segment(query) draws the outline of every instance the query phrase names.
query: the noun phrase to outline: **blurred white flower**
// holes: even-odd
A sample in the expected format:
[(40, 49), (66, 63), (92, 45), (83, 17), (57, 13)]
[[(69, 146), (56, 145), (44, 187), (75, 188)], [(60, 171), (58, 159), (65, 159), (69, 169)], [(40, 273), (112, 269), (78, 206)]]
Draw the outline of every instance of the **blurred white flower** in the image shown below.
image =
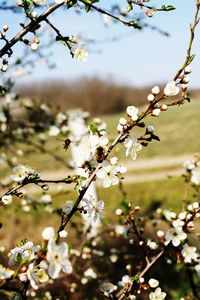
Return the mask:
[(191, 182), (195, 185), (200, 185), (200, 170), (192, 170)]
[(74, 203), (73, 202), (69, 200), (70, 201), (66, 201), (66, 202), (62, 207), (63, 214), (64, 213), (68, 215), (71, 211), (73, 207)]
[(42, 237), (44, 240), (48, 240), (53, 239), (55, 235), (55, 231), (53, 227), (46, 227), (42, 232)]
[(186, 160), (185, 162), (184, 160), (183, 167), (188, 171), (190, 171), (194, 169), (195, 168), (195, 164), (191, 161), (190, 160)]
[(163, 293), (160, 287), (159, 287), (154, 291), (156, 292), (151, 292), (149, 296), (149, 299), (152, 300), (161, 300), (165, 299), (166, 295), (166, 294), (164, 291)]
[(26, 273), (19, 274), (19, 277), (21, 281), (25, 281), (29, 280), (31, 285), (33, 289), (38, 289), (38, 284), (40, 283), (44, 283), (48, 281), (49, 277), (44, 269), (39, 268), (39, 267), (34, 265), (34, 263), (31, 263), (28, 267)]
[(0, 279), (3, 280), (11, 278), (14, 273), (14, 271), (4, 267), (4, 266), (0, 264)]
[(151, 278), (148, 282), (150, 287), (153, 288), (155, 288), (159, 286), (159, 281), (155, 279)]
[(48, 204), (52, 202), (52, 198), (50, 194), (43, 194), (39, 200), (37, 201), (40, 203), (44, 204)]
[(57, 243), (53, 240), (50, 240), (48, 244), (47, 258), (48, 264), (49, 262), (48, 272), (51, 278), (55, 279), (56, 278), (57, 278), (61, 270), (65, 273), (70, 274), (72, 271), (72, 266), (68, 258), (68, 246), (67, 244), (63, 242), (59, 244), (55, 244)]
[(72, 52), (74, 56), (75, 59), (83, 62), (86, 62), (88, 58), (88, 53), (84, 46), (82, 45), (78, 45), (80, 46), (76, 46), (72, 47)]
[(101, 290), (105, 295), (106, 296), (107, 296), (112, 293), (115, 289), (116, 288), (115, 285), (111, 284), (113, 283), (106, 282), (102, 284), (100, 288)]
[(122, 277), (122, 281), (119, 282), (119, 285), (123, 287), (125, 287), (130, 286), (128, 287), (132, 286), (132, 281), (131, 277), (127, 276), (129, 275), (125, 275)]
[(12, 202), (12, 195), (6, 195), (2, 197), (1, 201), (6, 205), (10, 205)]
[(65, 230), (63, 230), (59, 232), (59, 236), (62, 238), (66, 238), (68, 234), (69, 233)]
[(191, 247), (187, 244), (186, 243), (183, 247), (182, 251), (181, 252), (181, 253), (184, 258), (184, 262), (187, 263), (191, 263), (193, 259), (195, 261), (196, 261), (198, 257), (197, 248), (195, 247)]
[(48, 136), (56, 136), (60, 133), (60, 129), (56, 126), (50, 126), (48, 134), (50, 135)]
[(95, 279), (97, 278), (97, 275), (92, 268), (88, 268), (84, 273), (85, 278), (86, 277), (89, 277)]
[(134, 121), (136, 121), (138, 118), (138, 112), (139, 112), (138, 108), (137, 108), (134, 106), (128, 106), (126, 111), (128, 116)]
[(176, 85), (175, 81), (172, 81), (168, 82), (164, 90), (164, 92), (166, 96), (174, 96), (178, 94), (180, 90), (180, 88), (176, 86)]
[(105, 25), (106, 26), (107, 26), (111, 23), (112, 19), (111, 17), (105, 14), (102, 14), (102, 18)]

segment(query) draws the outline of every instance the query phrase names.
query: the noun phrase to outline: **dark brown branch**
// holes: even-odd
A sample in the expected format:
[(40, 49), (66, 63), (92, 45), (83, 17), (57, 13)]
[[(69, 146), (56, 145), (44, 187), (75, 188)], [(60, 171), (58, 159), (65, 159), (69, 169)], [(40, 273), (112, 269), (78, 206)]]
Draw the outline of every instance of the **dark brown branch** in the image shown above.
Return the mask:
[(0, 51), (0, 58), (2, 57), (9, 52), (14, 45), (18, 42), (29, 32), (34, 31), (37, 26), (43, 21), (45, 21), (48, 16), (64, 4), (64, 2), (60, 4), (55, 4), (45, 10), (39, 17), (34, 20), (31, 21), (28, 25), (24, 27), (24, 29), (20, 32), (5, 45)]

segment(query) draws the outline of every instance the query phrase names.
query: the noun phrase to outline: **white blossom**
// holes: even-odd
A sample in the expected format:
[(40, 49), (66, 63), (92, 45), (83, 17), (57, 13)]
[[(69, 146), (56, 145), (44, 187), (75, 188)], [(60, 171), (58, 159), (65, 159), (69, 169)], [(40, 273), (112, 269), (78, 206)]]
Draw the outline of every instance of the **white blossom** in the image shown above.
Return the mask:
[(147, 100), (150, 102), (152, 102), (155, 98), (156, 97), (152, 94), (150, 94), (147, 96)]
[(152, 300), (161, 300), (165, 299), (166, 295), (166, 294), (164, 291), (163, 293), (160, 287), (159, 287), (154, 291), (156, 292), (151, 292), (149, 296), (149, 299)]
[(181, 253), (184, 258), (184, 262), (187, 263), (191, 263), (193, 259), (195, 261), (196, 261), (198, 257), (197, 248), (195, 247), (191, 247), (187, 244), (186, 243), (183, 247), (182, 251), (181, 252)]
[(72, 48), (72, 52), (74, 56), (75, 59), (83, 62), (86, 62), (88, 58), (88, 53), (84, 46), (82, 45), (78, 45), (80, 46), (75, 46)]
[(138, 108), (137, 108), (134, 106), (128, 106), (126, 111), (128, 116), (134, 121), (137, 121), (138, 117), (138, 112), (139, 112)]
[(131, 277), (127, 276), (129, 275), (125, 275), (122, 277), (122, 281), (119, 282), (119, 285), (123, 287), (132, 286), (132, 281)]
[(166, 242), (166, 244), (169, 244), (171, 242), (174, 247), (176, 247), (180, 245), (181, 241), (185, 240), (187, 238), (187, 234), (181, 230), (183, 229), (179, 227), (176, 228), (171, 228), (167, 233), (165, 236)]
[(99, 169), (96, 174), (98, 176), (96, 177), (103, 180), (103, 187), (109, 187), (112, 185), (117, 185), (119, 182), (119, 175), (126, 172), (128, 170), (124, 167), (112, 165), (107, 161), (104, 161), (102, 164), (100, 169)]
[(151, 278), (148, 282), (150, 287), (153, 288), (155, 288), (159, 286), (159, 281), (153, 278)]
[(178, 94), (180, 90), (180, 88), (176, 86), (176, 85), (175, 81), (172, 81), (168, 82), (164, 90), (164, 92), (166, 96), (174, 96)]
[(70, 214), (71, 211), (73, 207), (74, 203), (71, 201), (70, 200), (66, 201), (66, 202), (62, 207), (62, 209), (63, 213), (68, 214), (66, 215)]
[(20, 183), (22, 183), (25, 178), (32, 177), (39, 177), (39, 174), (30, 168), (24, 167), (26, 166), (19, 164), (21, 165), (19, 165), (14, 168), (13, 169), (13, 175), (10, 176), (10, 179), (13, 181)]
[(100, 201), (97, 200), (92, 198), (91, 200), (86, 200), (84, 197), (82, 201), (85, 201), (87, 204), (87, 209), (88, 209), (87, 213), (89, 217), (93, 218), (95, 222), (99, 222), (103, 217), (104, 213), (104, 201), (100, 200)]
[(65, 242), (59, 243), (61, 244), (56, 244), (56, 243), (53, 239), (49, 241), (48, 246), (47, 256), (46, 257), (49, 264), (48, 271), (50, 277), (54, 279), (57, 278), (61, 270), (65, 273), (70, 274), (72, 271), (72, 266), (68, 258), (68, 246)]
[(95, 279), (97, 278), (97, 275), (92, 268), (88, 268), (84, 273), (85, 278), (86, 277), (89, 277)]
[(178, 228), (179, 226), (179, 228), (183, 227), (185, 223), (183, 222), (185, 221), (181, 220), (179, 218), (175, 220), (172, 222), (173, 227)]
[(154, 86), (151, 91), (153, 95), (156, 95), (160, 93), (160, 88), (158, 86)]
[(10, 269), (4, 267), (4, 266), (0, 264), (0, 278), (1, 280), (10, 279), (14, 273), (14, 271)]
[(34, 259), (36, 255), (40, 249), (40, 246), (33, 246), (35, 245), (31, 242), (27, 241), (25, 243), (10, 250), (9, 255), (9, 263), (8, 261), (9, 266), (12, 266), (20, 262), (20, 260), (24, 260), (28, 261)]
[(141, 150), (142, 148), (142, 146), (138, 141), (137, 137), (134, 136), (132, 139), (128, 137), (128, 138), (125, 139), (124, 144), (127, 149), (126, 150), (126, 156), (127, 156), (131, 155), (129, 156), (134, 160), (135, 160), (137, 156), (137, 152)]
[(44, 283), (48, 281), (49, 277), (44, 269), (40, 268), (39, 267), (34, 265), (34, 263), (31, 263), (28, 267), (28, 268), (26, 272), (27, 273), (23, 273), (19, 274), (19, 277), (21, 281), (25, 281), (29, 280), (31, 285), (33, 289), (38, 289), (38, 284), (40, 283)]
[(53, 239), (55, 235), (55, 231), (53, 227), (47, 227), (43, 230), (42, 234), (42, 238), (45, 240), (49, 240)]

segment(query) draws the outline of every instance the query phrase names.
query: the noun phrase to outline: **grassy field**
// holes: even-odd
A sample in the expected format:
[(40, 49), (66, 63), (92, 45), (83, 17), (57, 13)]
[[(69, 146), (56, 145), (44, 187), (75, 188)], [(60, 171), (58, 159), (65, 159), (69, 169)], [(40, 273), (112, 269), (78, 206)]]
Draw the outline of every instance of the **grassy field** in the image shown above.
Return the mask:
[[(186, 103), (182, 106), (178, 108), (177, 107), (173, 107), (162, 113), (159, 118), (153, 117), (149, 118), (145, 121), (147, 125), (153, 125), (156, 129), (155, 133), (160, 137), (161, 141), (159, 142), (154, 141), (147, 147), (143, 147), (143, 149), (138, 156), (139, 159), (161, 157), (162, 160), (167, 156), (179, 156), (185, 154), (192, 154), (199, 152), (200, 144), (199, 145), (200, 137), (200, 133), (199, 129), (200, 125), (200, 100), (195, 100), (190, 103)], [(64, 164), (51, 158), (51, 155), (38, 152), (27, 154), (22, 157), (18, 157), (18, 163), (26, 164), (41, 172), (44, 170), (56, 170), (65, 169)], [(66, 162), (70, 159), (70, 155), (69, 151), (65, 152), (63, 149), (63, 143), (60, 138), (50, 138), (46, 145), (46, 149), (54, 155), (60, 156)], [(119, 119), (124, 114), (119, 114), (117, 115), (103, 116), (102, 119), (106, 121), (108, 125), (108, 132), (113, 138), (117, 135), (116, 126)], [(126, 160), (124, 146), (118, 145), (113, 152), (113, 155), (117, 154), (123, 161)], [(5, 177), (8, 173), (5, 167), (1, 167), (0, 171), (0, 175)], [(132, 135), (144, 132), (141, 128), (139, 133), (138, 130), (133, 131)], [(24, 149), (28, 146), (18, 145), (18, 149)]]
[[(44, 208), (39, 208), (36, 210), (32, 210), (32, 214), (21, 211), (19, 207), (20, 200), (16, 197), (15, 200), (11, 207), (6, 207), (1, 209), (1, 221), (3, 224), (3, 228), (0, 232), (0, 237), (2, 245), (6, 245), (8, 247), (25, 236), (27, 239), (35, 240), (39, 242), (42, 229), (47, 226), (55, 226), (56, 229), (59, 224), (59, 216), (53, 216), (42, 209)], [(136, 183), (125, 185), (124, 189), (126, 193), (126, 200), (132, 203), (133, 206), (141, 206), (141, 211), (150, 211), (152, 203), (166, 209), (181, 210), (184, 191), (184, 182), (183, 178), (177, 177), (158, 181), (152, 181), (144, 183)], [(118, 186), (106, 189), (98, 188), (99, 198), (105, 200), (105, 222), (113, 223), (117, 222), (118, 218), (115, 214), (116, 208), (122, 207), (121, 204), (124, 198)], [(75, 200), (77, 196), (76, 192), (69, 189), (68, 194), (57, 196), (53, 192), (52, 195), (54, 205), (58, 208), (68, 200)], [(39, 188), (37, 193), (35, 196), (39, 198), (41, 194)], [(189, 198), (192, 199), (192, 191), (190, 191)]]
[[(139, 176), (143, 174), (150, 175), (155, 172), (159, 172), (158, 176), (163, 172), (180, 169), (181, 163), (176, 161), (169, 165), (155, 165), (149, 167), (145, 166), (145, 158), (149, 163), (153, 159), (157, 158), (164, 162), (166, 157), (179, 157), (185, 155), (191, 155), (199, 151), (200, 131), (200, 120), (199, 116), (200, 108), (200, 101), (195, 100), (191, 103), (187, 103), (183, 106), (179, 108), (172, 108), (165, 112), (163, 112), (159, 118), (149, 118), (145, 123), (154, 125), (156, 129), (156, 134), (160, 136), (161, 142), (154, 142), (148, 147), (143, 149), (139, 154), (138, 159), (143, 161), (143, 168), (140, 167), (130, 170), (129, 175)], [(178, 177), (166, 178), (161, 180), (151, 180), (143, 182), (130, 182), (124, 187), (127, 194), (127, 200), (132, 202), (136, 205), (141, 205), (142, 209), (146, 210), (153, 201), (161, 202), (162, 206), (170, 209), (177, 209), (181, 208), (184, 191), (184, 182), (182, 178)], [(49, 218), (49, 214), (39, 210), (34, 212), (33, 215), (27, 214), (18, 209), (16, 204), (10, 208), (1, 210), (1, 221), (4, 225), (3, 230), (0, 231), (0, 237), (3, 244), (9, 245), (23, 237), (21, 233), (26, 232), (26, 237), (30, 239), (36, 239), (44, 226), (48, 226), (53, 225), (58, 226), (59, 218)], [(47, 179), (48, 171), (51, 176), (62, 174), (68, 175), (68, 170), (60, 162), (53, 160), (48, 154), (38, 153), (33, 154), (28, 154), (24, 157), (18, 158), (18, 162), (32, 167), (42, 173), (46, 170), (45, 177)], [(115, 223), (116, 217), (114, 212), (122, 199), (122, 195), (117, 187), (112, 187), (108, 189), (103, 189), (99, 187), (99, 198), (105, 200), (106, 205), (105, 216)], [(70, 157), (69, 153), (65, 152), (62, 147), (62, 141), (51, 138), (47, 145), (47, 149), (53, 153), (60, 156), (67, 161)], [(116, 125), (122, 114), (119, 115), (105, 116), (101, 118), (107, 122), (110, 134), (114, 137)], [(76, 198), (76, 193), (70, 189), (68, 194), (64, 196), (54, 197), (57, 208), (67, 200)], [(125, 151), (118, 148), (116, 150), (124, 163), (129, 164), (129, 160), (125, 158)], [(12, 172), (5, 167), (1, 166), (0, 173), (1, 177), (5, 177)], [(17, 231), (12, 231), (15, 226)], [(189, 198), (192, 199), (192, 193)]]

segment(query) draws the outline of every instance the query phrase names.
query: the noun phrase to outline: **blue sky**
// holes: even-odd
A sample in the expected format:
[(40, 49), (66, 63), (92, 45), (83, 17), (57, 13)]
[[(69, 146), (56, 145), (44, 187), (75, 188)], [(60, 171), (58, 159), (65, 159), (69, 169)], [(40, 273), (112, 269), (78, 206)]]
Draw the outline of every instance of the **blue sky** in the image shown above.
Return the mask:
[[(189, 36), (189, 24), (193, 19), (195, 8), (195, 0), (155, 0), (150, 2), (157, 6), (170, 4), (174, 5), (177, 9), (167, 13), (158, 13), (152, 18), (147, 18), (147, 22), (169, 32), (170, 36), (168, 38), (148, 29), (141, 32), (125, 27), (121, 24), (114, 24), (106, 28), (98, 14), (86, 14), (78, 15), (69, 11), (59, 11), (50, 19), (60, 28), (62, 28), (62, 35), (81, 34), (87, 37), (92, 37), (98, 40), (120, 36), (125, 36), (117, 42), (100, 44), (88, 47), (89, 53), (89, 58), (87, 63), (78, 62), (72, 59), (66, 48), (58, 43), (53, 47), (52, 59), (56, 60), (61, 66), (56, 70), (49, 70), (43, 65), (38, 66), (31, 75), (22, 80), (30, 81), (34, 79), (47, 79), (52, 78), (61, 79), (75, 79), (81, 76), (98, 76), (107, 80), (111, 78), (119, 83), (138, 86), (158, 84), (162, 82), (164, 83), (172, 78), (177, 69), (180, 67), (184, 60)], [(191, 86), (196, 87), (200, 87), (199, 72), (200, 74), (200, 33), (198, 28), (194, 48), (194, 52), (197, 56), (192, 67), (193, 71), (191, 77)], [(18, 14), (14, 15), (9, 13), (0, 11), (0, 27), (5, 23), (10, 23), (10, 37), (19, 30), (18, 23), (22, 20), (22, 16)], [(14, 48), (16, 56), (22, 54), (22, 48), (18, 46)], [(104, 8), (108, 0), (102, 0)], [(125, 3), (125, 1), (120, 0), (119, 3)], [(10, 3), (15, 2), (11, 0)]]

